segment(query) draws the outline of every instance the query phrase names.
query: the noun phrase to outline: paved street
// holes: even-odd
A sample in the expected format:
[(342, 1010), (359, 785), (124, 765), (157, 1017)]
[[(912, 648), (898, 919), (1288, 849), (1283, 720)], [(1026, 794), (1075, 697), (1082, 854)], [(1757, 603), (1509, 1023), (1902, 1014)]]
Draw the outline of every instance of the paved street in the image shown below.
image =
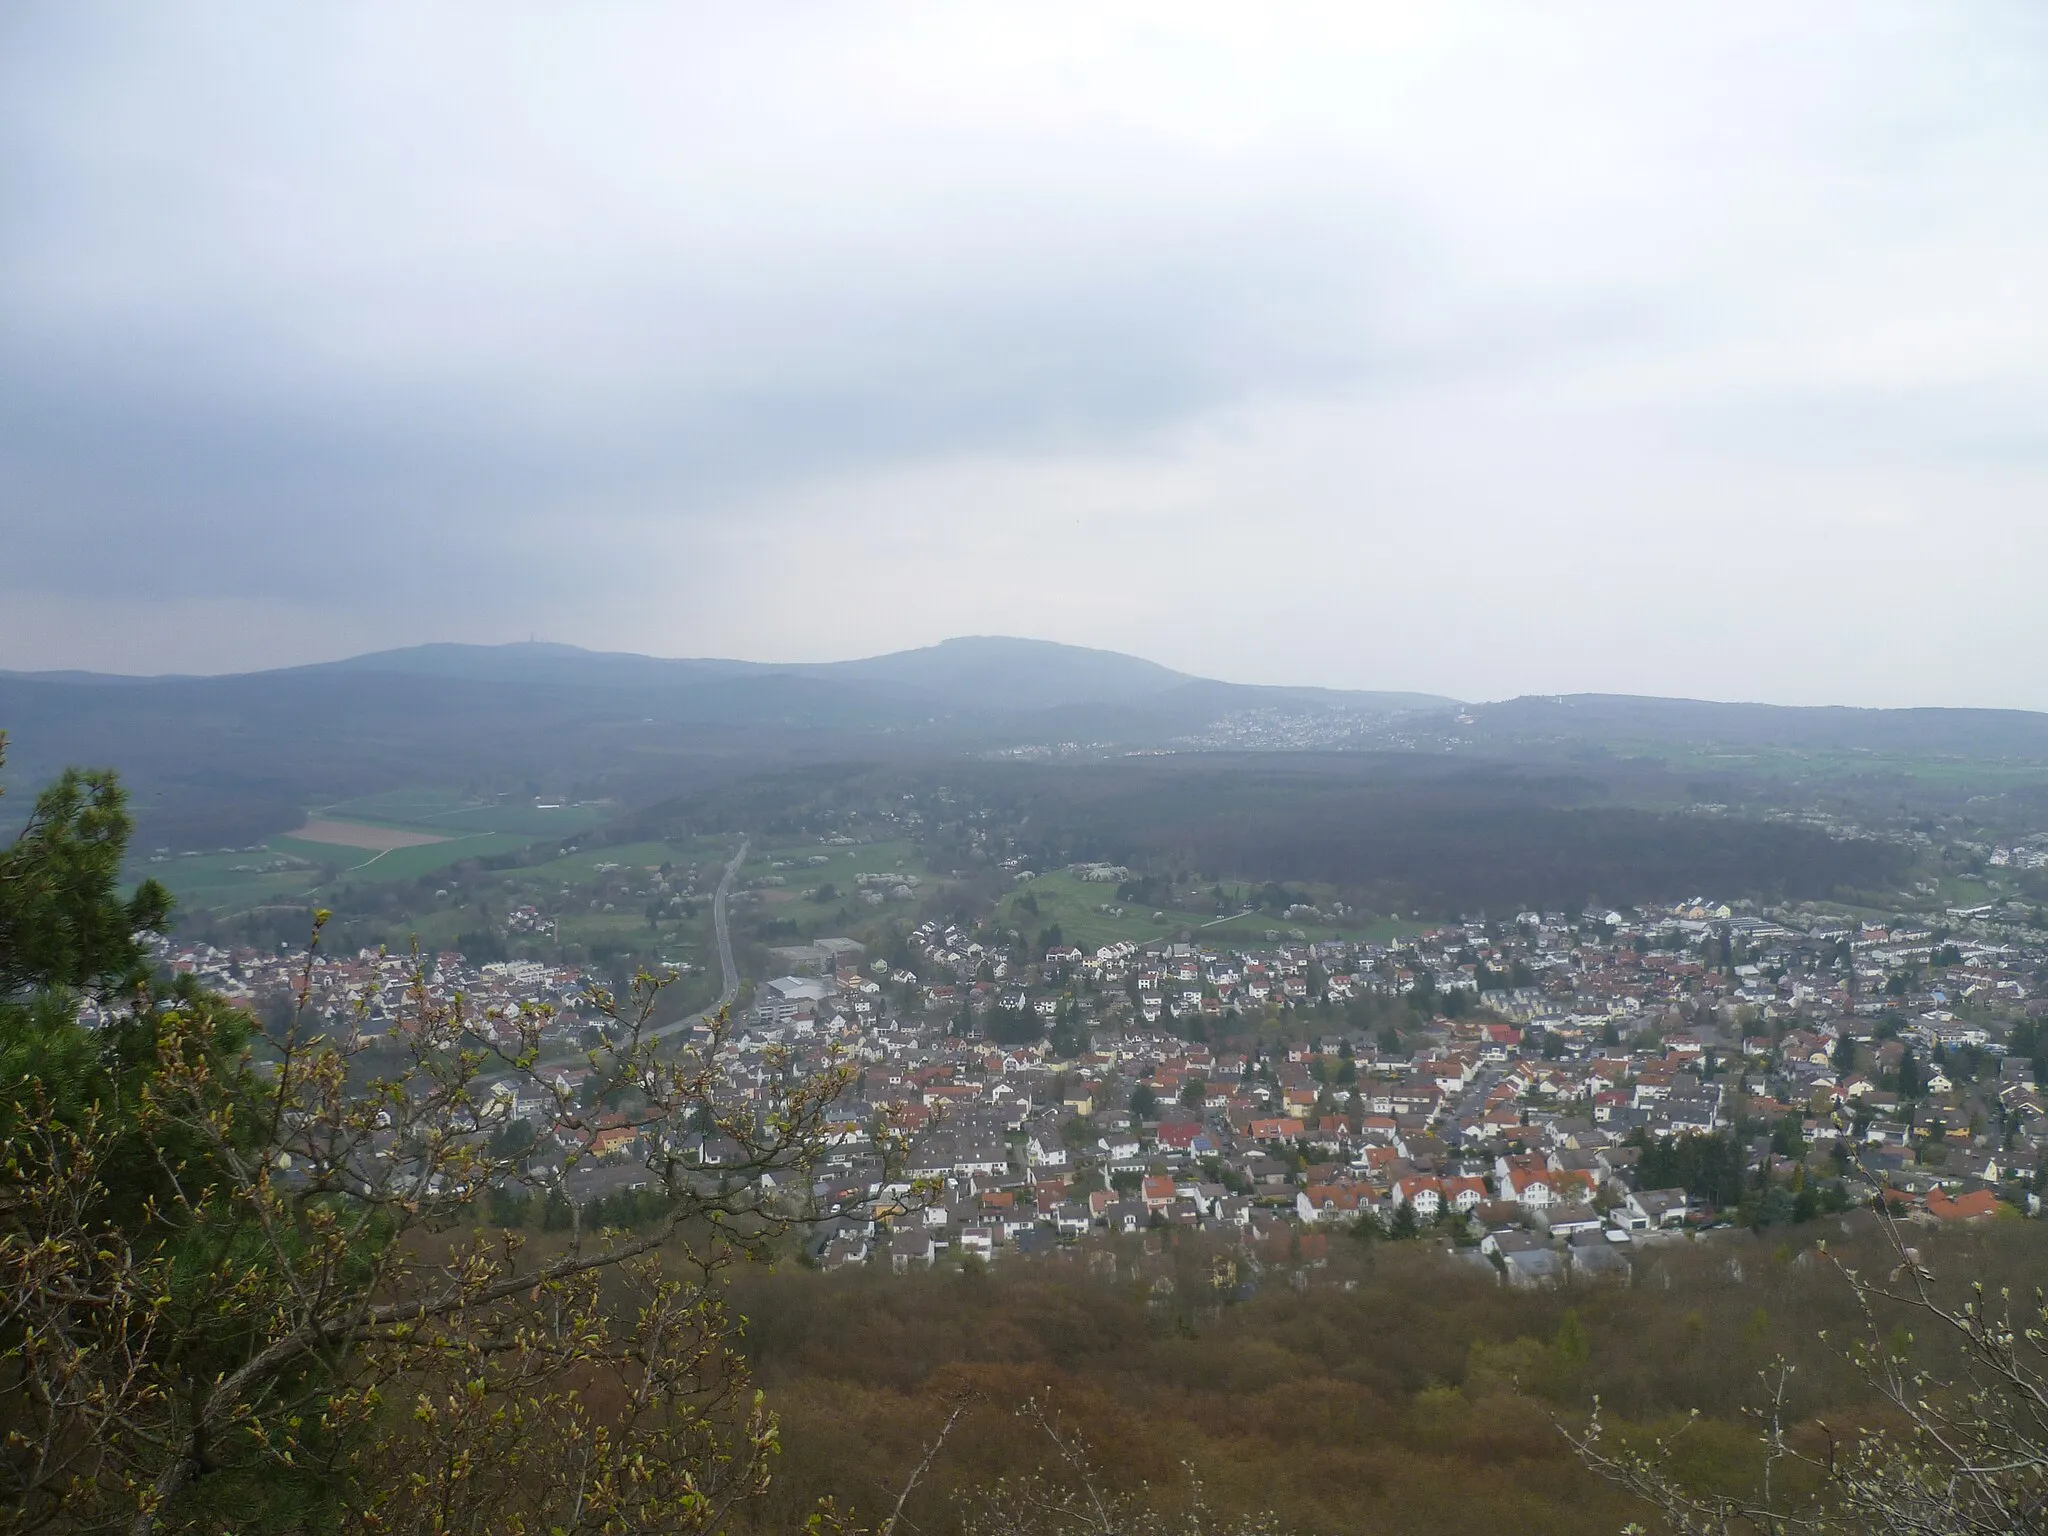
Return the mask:
[(704, 1010), (650, 1032), (653, 1038), (658, 1038), (684, 1031), (711, 1018), (734, 1001), (741, 984), (731, 940), (728, 915), (728, 899), (732, 884), (745, 860), (750, 846), (750, 839), (743, 838), (740, 847), (726, 867), (714, 894), (713, 913), (715, 940), (721, 972), (722, 990), (719, 999)]

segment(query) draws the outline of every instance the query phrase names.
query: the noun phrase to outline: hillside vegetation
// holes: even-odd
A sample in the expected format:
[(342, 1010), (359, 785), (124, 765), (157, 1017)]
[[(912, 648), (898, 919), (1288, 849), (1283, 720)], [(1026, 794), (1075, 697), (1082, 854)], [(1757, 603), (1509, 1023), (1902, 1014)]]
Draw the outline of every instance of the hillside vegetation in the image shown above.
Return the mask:
[[(1404, 1245), (1365, 1249), (1339, 1238), (1327, 1263), (1299, 1269), (1277, 1262), (1255, 1300), (1218, 1306), (1210, 1282), (1215, 1249), (1199, 1244), (1123, 1252), (1114, 1278), (1079, 1262), (1025, 1261), (992, 1271), (744, 1275), (736, 1287), (754, 1370), (784, 1422), (784, 1456), (751, 1530), (791, 1529), (820, 1495), (877, 1516), (956, 1406), (966, 1410), (906, 1512), (924, 1536), (969, 1530), (964, 1501), (974, 1489), (1046, 1464), (1051, 1448), (1019, 1408), (1032, 1400), (1051, 1406), (1097, 1448), (1105, 1482), (1175, 1509), (1185, 1501), (1190, 1467), (1216, 1510), (1273, 1513), (1289, 1530), (1458, 1536), (1477, 1530), (1609, 1535), (1650, 1513), (1582, 1466), (1563, 1430), (1581, 1427), (1596, 1395), (1625, 1430), (1675, 1432), (1697, 1410), (1673, 1470), (1709, 1489), (1753, 1491), (1763, 1460), (1747, 1410), (1763, 1401), (1759, 1372), (1781, 1355), (1798, 1363), (1793, 1418), (1809, 1445), (1823, 1419), (1840, 1434), (1883, 1417), (1868, 1383), (1841, 1355), (1859, 1320), (1851, 1292), (1827, 1255), (1731, 1232), (1723, 1241), (1676, 1245), (1643, 1265), (1636, 1287), (1521, 1293), (1454, 1270), (1441, 1254)], [(1952, 1293), (1967, 1274), (2031, 1287), (2048, 1258), (2036, 1223), (1928, 1238), (1930, 1262)], [(1866, 1216), (1829, 1227), (1839, 1257), (1877, 1267), (1889, 1251)], [(1936, 1367), (1945, 1342), (1898, 1329), (1892, 1341)]]

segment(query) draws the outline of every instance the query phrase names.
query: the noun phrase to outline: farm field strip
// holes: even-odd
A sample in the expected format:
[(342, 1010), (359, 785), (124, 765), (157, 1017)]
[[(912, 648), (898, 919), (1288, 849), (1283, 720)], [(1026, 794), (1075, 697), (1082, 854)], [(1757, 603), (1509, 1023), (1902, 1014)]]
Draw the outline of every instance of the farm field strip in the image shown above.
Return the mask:
[(545, 809), (535, 804), (472, 800), (439, 791), (395, 791), (382, 795), (368, 796), (324, 806), (309, 814), (317, 817), (445, 833), (450, 829), (521, 834), (574, 836), (602, 823), (604, 813), (596, 806), (584, 804), (555, 805)]
[(381, 853), (397, 848), (419, 846), (448, 841), (448, 834), (316, 816), (288, 835), (293, 841)]
[(364, 850), (338, 850), (334, 845), (306, 842), (286, 837), (272, 839), (268, 847), (325, 865), (338, 865), (338, 877), (356, 877), (378, 880), (411, 880), (467, 859), (516, 852), (535, 840), (529, 837), (498, 833), (478, 833), (373, 852), (362, 858), (346, 861), (336, 858), (337, 852), (360, 853)]

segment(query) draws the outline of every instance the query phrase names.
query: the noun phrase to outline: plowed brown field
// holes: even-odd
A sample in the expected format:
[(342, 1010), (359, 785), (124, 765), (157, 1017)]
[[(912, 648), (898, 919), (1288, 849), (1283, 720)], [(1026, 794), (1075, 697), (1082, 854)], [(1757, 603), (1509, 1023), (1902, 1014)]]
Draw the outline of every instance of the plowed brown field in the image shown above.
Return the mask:
[(289, 835), (299, 840), (379, 852), (449, 841), (446, 836), (352, 822), (314, 818)]

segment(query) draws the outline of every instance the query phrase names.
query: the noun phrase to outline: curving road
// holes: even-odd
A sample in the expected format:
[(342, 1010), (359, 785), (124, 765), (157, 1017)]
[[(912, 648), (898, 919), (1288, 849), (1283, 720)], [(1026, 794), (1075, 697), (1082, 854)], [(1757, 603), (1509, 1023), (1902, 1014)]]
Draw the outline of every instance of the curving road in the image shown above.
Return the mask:
[(723, 989), (717, 1001), (699, 1012), (649, 1032), (652, 1039), (683, 1031), (708, 1020), (735, 1000), (740, 986), (740, 978), (732, 946), (728, 917), (728, 898), (731, 886), (749, 851), (750, 839), (743, 837), (740, 847), (726, 867), (714, 893), (713, 911), (714, 931)]

